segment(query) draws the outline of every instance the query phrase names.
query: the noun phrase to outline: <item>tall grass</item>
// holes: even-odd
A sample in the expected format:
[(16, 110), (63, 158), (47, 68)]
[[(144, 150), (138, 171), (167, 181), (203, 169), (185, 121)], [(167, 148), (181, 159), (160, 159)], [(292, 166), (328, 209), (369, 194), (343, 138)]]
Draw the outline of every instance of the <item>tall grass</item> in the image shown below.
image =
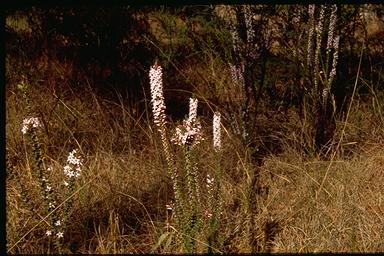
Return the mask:
[[(346, 118), (336, 117), (335, 138), (342, 138), (329, 146), (332, 158), (325, 157), (308, 148), (309, 134), (308, 123), (291, 107), (284, 113), (277, 111), (272, 114), (261, 110), (254, 123), (260, 133), (257, 137), (260, 147), (247, 147), (226, 116), (225, 100), (236, 99), (236, 90), (228, 85), (231, 74), (227, 67), (227, 61), (207, 50), (204, 54), (206, 60), (198, 65), (178, 69), (178, 74), (195, 85), (193, 99), (198, 99), (200, 110), (196, 119), (201, 123), (197, 130), (205, 137), (195, 146), (186, 134), (192, 130), (184, 125), (196, 117), (194, 109), (183, 122), (174, 121), (166, 115), (160, 115), (166, 125), (166, 134), (161, 136), (162, 128), (154, 124), (150, 97), (145, 99), (148, 110), (142, 110), (126, 102), (118, 92), (114, 102), (99, 95), (84, 79), (82, 88), (74, 86), (70, 79), (62, 78), (63, 66), (49, 67), (51, 78), (46, 80), (33, 70), (28, 71), (37, 78), (29, 81), (28, 97), (30, 109), (26, 108), (22, 93), (17, 87), (20, 72), (12, 73), (13, 68), (7, 67), (7, 76), (12, 78), (6, 89), (6, 155), (7, 163), (6, 198), (7, 208), (6, 229), (8, 253), (58, 253), (58, 249), (53, 246), (47, 235), (48, 227), (54, 227), (57, 220), (51, 220), (52, 210), (47, 213), (38, 178), (38, 171), (31, 157), (34, 146), (21, 132), (24, 118), (33, 117), (40, 119), (39, 136), (41, 156), (51, 169), (47, 174), (58, 196), (56, 204), (57, 213), (65, 212), (65, 230), (58, 246), (61, 253), (134, 253), (229, 252), (235, 253), (262, 252), (384, 252), (383, 233), (384, 194), (382, 188), (384, 181), (384, 95), (374, 87), (375, 81), (366, 81), (357, 75), (356, 84), (369, 89), (365, 95), (356, 90)], [(68, 162), (68, 154), (74, 150), (83, 156), (81, 175), (74, 181), (63, 171)], [(220, 140), (213, 136), (219, 129), (211, 122), (218, 119), (221, 112)], [(204, 77), (204, 85), (198, 89), (196, 73)], [(55, 78), (61, 79), (63, 87), (59, 90), (52, 84)], [(260, 109), (267, 105), (267, 100), (261, 99)], [(255, 155), (262, 155), (260, 161), (255, 161)], [(277, 147), (264, 146), (269, 141)], [(70, 188), (66, 194), (64, 181)], [(165, 90), (173, 85), (164, 83)], [(60, 65), (57, 59), (51, 65)], [(175, 173), (180, 175), (175, 183)], [(180, 193), (179, 199), (175, 193), (178, 189)], [(306, 110), (303, 117), (311, 114)]]
[[(301, 129), (292, 112), (291, 121), (279, 124), (294, 132), (277, 135), (284, 146), (281, 154), (272, 154), (265, 159), (263, 167), (256, 167), (236, 136), (232, 135), (229, 130), (224, 130), (220, 166), (222, 173), (221, 193), (224, 211), (221, 218), (220, 233), (224, 248), (220, 251), (235, 252), (250, 252), (254, 249), (250, 243), (250, 237), (256, 237), (259, 251), (289, 252), (337, 251), (374, 252), (383, 250), (382, 219), (383, 146), (384, 142), (382, 107), (378, 105), (381, 95), (376, 93), (367, 99), (356, 97), (344, 131), (344, 139), (340, 146), (342, 153), (336, 155), (323, 185), (324, 193), (316, 194), (327, 170), (328, 162), (316, 156), (312, 157), (303, 152), (297, 136)], [(164, 169), (163, 158), (159, 153), (158, 134), (151, 127), (152, 120), (137, 121), (128, 132), (108, 111), (124, 114), (130, 123), (131, 110), (123, 104), (117, 107), (88, 91), (80, 101), (73, 97), (63, 99), (49, 124), (56, 127), (57, 132), (42, 141), (46, 149), (46, 158), (51, 159), (54, 171), (64, 168), (67, 151), (57, 146), (79, 143), (86, 158), (86, 166), (79, 181), (81, 185), (75, 192), (77, 198), (73, 205), (73, 213), (68, 218), (68, 236), (64, 236), (63, 245), (67, 250), (88, 253), (151, 252), (155, 247), (157, 252), (178, 252), (180, 248), (171, 235), (165, 236), (167, 212), (166, 206), (172, 199), (172, 187)], [(36, 206), (41, 205), (41, 198), (37, 192), (26, 161), (28, 151), (22, 150), (21, 122), (27, 114), (24, 108), (20, 108), (20, 96), (16, 90), (7, 97), (7, 159), (16, 175), (7, 177), (7, 232), (9, 253), (49, 253), (45, 243), (46, 215), (35, 215)], [(217, 166), (217, 157), (211, 149), (213, 141), (203, 141), (199, 157), (195, 160), (203, 177)], [(50, 112), (45, 112), (54, 101), (54, 96), (31, 87), (31, 105), (46, 118)], [(76, 113), (93, 113), (94, 121), (81, 115), (76, 126), (69, 126), (71, 112)], [(208, 242), (198, 237), (196, 251), (206, 251)], [(141, 141), (116, 152), (127, 140)], [(257, 197), (257, 215), (250, 214), (252, 209), (253, 197)], [(97, 101), (103, 114), (94, 109), (86, 109)], [(52, 180), (61, 180), (59, 171), (52, 173)], [(261, 186), (252, 187), (257, 174)], [(210, 134), (208, 125), (203, 125), (206, 134)], [(256, 193), (249, 193), (252, 188), (260, 188)], [(28, 199), (23, 203), (24, 190)], [(45, 105), (41, 103), (41, 98), (47, 99)], [(265, 124), (276, 122), (264, 119)], [(112, 140), (117, 137), (128, 139)], [(20, 189), (21, 184), (26, 190)]]

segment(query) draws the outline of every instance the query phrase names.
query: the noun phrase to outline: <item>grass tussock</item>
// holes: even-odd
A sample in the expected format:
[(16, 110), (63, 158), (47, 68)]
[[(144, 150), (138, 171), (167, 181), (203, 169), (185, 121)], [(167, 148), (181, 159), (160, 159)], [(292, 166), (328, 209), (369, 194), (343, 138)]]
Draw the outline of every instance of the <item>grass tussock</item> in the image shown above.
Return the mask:
[[(332, 251), (345, 252), (379, 251), (383, 248), (382, 238), (383, 220), (381, 216), (383, 208), (382, 200), (383, 196), (380, 187), (383, 181), (383, 151), (376, 148), (375, 152), (354, 157), (348, 160), (337, 159), (332, 163), (315, 159), (311, 160), (297, 159), (292, 159), (292, 155), (269, 159), (264, 166), (265, 170), (275, 177), (270, 193), (273, 194), (273, 202), (267, 206), (283, 222), (285, 227), (277, 237), (274, 243), (277, 251), (316, 252)], [(319, 189), (327, 169), (331, 169), (321, 191)]]

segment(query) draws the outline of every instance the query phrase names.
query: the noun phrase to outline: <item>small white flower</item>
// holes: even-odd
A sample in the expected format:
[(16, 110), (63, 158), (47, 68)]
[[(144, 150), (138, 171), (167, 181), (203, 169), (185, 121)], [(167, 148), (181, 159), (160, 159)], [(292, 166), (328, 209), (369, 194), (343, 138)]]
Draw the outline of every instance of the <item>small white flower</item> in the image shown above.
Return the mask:
[(56, 234), (58, 238), (62, 238), (63, 236), (63, 232), (59, 232)]
[(205, 217), (209, 219), (213, 216), (213, 214), (207, 210), (205, 212)]
[(66, 173), (70, 171), (71, 169), (72, 168), (68, 165), (64, 166), (64, 173)]
[(75, 176), (75, 174), (72, 170), (72, 168), (68, 165), (67, 164), (64, 168), (64, 174), (70, 178), (74, 176)]
[(30, 117), (32, 118), (27, 118), (23, 120), (23, 126), (21, 130), (23, 134), (26, 134), (32, 126), (33, 128), (37, 128), (41, 126), (40, 122), (38, 118)]
[(80, 158), (75, 156), (75, 155), (77, 152), (77, 151), (75, 148), (69, 155), (67, 159), (67, 163), (72, 164), (76, 166), (80, 166), (82, 163), (81, 164), (81, 160)]
[(52, 231), (48, 230), (47, 229), (46, 234), (47, 236), (51, 236), (52, 235)]
[(60, 226), (61, 225), (61, 221), (59, 220), (57, 220), (55, 224), (55, 226)]
[(329, 88), (324, 88), (322, 92), (323, 99), (324, 97), (325, 99), (328, 95), (330, 91)]
[(49, 192), (52, 190), (52, 187), (47, 185), (46, 187), (46, 191)]
[(213, 185), (214, 180), (213, 176), (212, 179), (208, 173), (207, 175), (207, 179), (206, 180), (209, 187), (212, 183)]
[(28, 126), (24, 125), (21, 130), (23, 134), (26, 134), (28, 130)]
[(64, 180), (64, 185), (68, 187), (69, 185), (69, 183), (65, 181)]

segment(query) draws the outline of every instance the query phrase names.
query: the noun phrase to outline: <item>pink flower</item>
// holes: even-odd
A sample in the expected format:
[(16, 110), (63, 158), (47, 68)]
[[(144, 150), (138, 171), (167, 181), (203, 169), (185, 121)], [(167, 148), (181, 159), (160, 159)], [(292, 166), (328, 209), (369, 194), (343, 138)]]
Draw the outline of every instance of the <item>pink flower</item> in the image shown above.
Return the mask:
[(176, 130), (171, 140), (174, 143), (181, 146), (182, 145), (196, 145), (200, 143), (200, 142), (205, 139), (202, 137), (201, 130), (201, 125), (199, 121), (197, 119), (197, 110), (198, 100), (196, 99), (191, 98), (190, 101), (189, 115), (188, 119), (183, 121), (183, 125), (179, 125), (176, 129)]
[(163, 92), (162, 74), (162, 70), (161, 66), (155, 64), (155, 65), (151, 66), (149, 73), (150, 80), (151, 96), (151, 101), (153, 109), (154, 120), (155, 126), (156, 124), (159, 128), (160, 127), (166, 124), (165, 117), (165, 106)]

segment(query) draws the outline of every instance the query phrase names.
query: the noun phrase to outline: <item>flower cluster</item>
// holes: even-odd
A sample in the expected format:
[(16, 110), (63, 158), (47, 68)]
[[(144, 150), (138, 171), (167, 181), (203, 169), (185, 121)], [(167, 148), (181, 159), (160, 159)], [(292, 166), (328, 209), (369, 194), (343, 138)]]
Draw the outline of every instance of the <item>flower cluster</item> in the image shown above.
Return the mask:
[(213, 121), (213, 136), (214, 150), (216, 151), (220, 151), (221, 149), (221, 129), (220, 127), (221, 115), (219, 112), (215, 112), (214, 114)]
[[(79, 177), (81, 172), (82, 160), (78, 157), (76, 157), (77, 150), (76, 149), (71, 152), (70, 153), (67, 159), (67, 164), (64, 168), (64, 172), (66, 176), (70, 179), (70, 178), (75, 177), (75, 178)], [(68, 186), (68, 182), (63, 183), (67, 186)]]
[(210, 189), (213, 187), (214, 180), (213, 176), (211, 179), (211, 177), (208, 173), (207, 176), (206, 180), (207, 184), (207, 188)]
[(156, 64), (152, 66), (151, 67), (149, 73), (150, 80), (151, 96), (151, 100), (153, 108), (154, 119), (154, 123), (159, 127), (160, 127), (164, 126), (166, 122), (165, 119), (165, 106), (163, 93), (162, 72), (162, 67)]
[[(56, 233), (57, 238), (63, 238), (64, 233), (60, 231)], [(46, 236), (50, 236), (54, 233), (50, 230), (47, 230), (46, 232)]]
[(176, 130), (171, 140), (174, 144), (180, 145), (196, 145), (200, 143), (200, 142), (205, 139), (202, 137), (201, 130), (201, 125), (199, 121), (197, 119), (197, 110), (198, 100), (196, 99), (191, 98), (190, 100), (189, 109), (189, 115), (188, 119), (183, 121), (183, 124), (176, 127)]
[(333, 57), (332, 68), (330, 74), (329, 85), (327, 86), (331, 86), (333, 80), (336, 75), (336, 69), (337, 65), (338, 57), (339, 44), (340, 36), (336, 36), (333, 41), (333, 46), (334, 50)]
[(233, 50), (235, 54), (238, 54), (240, 51), (240, 46), (241, 40), (239, 34), (237, 30), (237, 26), (236, 13), (235, 7), (229, 7), (228, 10), (230, 18), (231, 16), (229, 23), (230, 32), (232, 37), (233, 46)]
[(22, 133), (25, 134), (32, 128), (37, 128), (41, 126), (41, 124), (38, 118), (32, 117), (31, 118), (27, 118), (23, 120), (23, 126), (21, 130)]
[[(207, 180), (207, 186), (209, 198), (209, 206), (212, 207), (213, 205), (213, 197), (214, 185), (215, 179), (208, 174), (210, 173), (207, 173), (207, 177), (206, 182)], [(205, 217), (209, 219), (212, 218), (212, 211), (209, 209), (208, 208), (205, 212)]]
[[(69, 196), (73, 190), (73, 186), (75, 181), (75, 178), (79, 177), (81, 173), (82, 159), (77, 156), (77, 150), (75, 149), (69, 153), (66, 166), (64, 166), (64, 173), (68, 179), (64, 183)], [(69, 208), (72, 206), (70, 201), (65, 204), (64, 214), (62, 218), (56, 217), (54, 220), (53, 225), (54, 231), (48, 230), (46, 233), (47, 237), (52, 235), (55, 234), (58, 239), (63, 238), (66, 222), (66, 214), (68, 214)], [(49, 206), (50, 208), (55, 207), (54, 200)], [(52, 170), (51, 168), (48, 169)], [(47, 188), (48, 190), (48, 185)]]
[(309, 22), (308, 42), (308, 46), (307, 65), (310, 67), (308, 68), (312, 68), (312, 61), (314, 57), (313, 47), (314, 43), (313, 41), (314, 37), (315, 20), (314, 16), (315, 6), (316, 5), (312, 4), (308, 6)]
[(214, 185), (215, 181), (214, 177), (212, 177), (208, 174), (207, 173), (206, 181), (206, 185), (208, 192), (209, 200), (208, 204), (209, 202), (210, 209), (207, 209), (204, 214), (207, 219), (211, 219), (212, 218), (214, 209), (211, 208), (215, 207), (214, 198)]
[(196, 122), (197, 116), (198, 99), (190, 98), (189, 108), (189, 112), (188, 121), (189, 122), (191, 123)]
[(247, 38), (247, 42), (250, 44), (253, 43), (255, 37), (255, 33), (252, 22), (253, 19), (252, 12), (249, 5), (245, 5), (244, 7), (243, 5), (243, 9), (245, 21)]
[(325, 5), (321, 5), (320, 11), (319, 18), (316, 28), (316, 32), (318, 37), (318, 41), (322, 39), (321, 37), (323, 32), (324, 23), (325, 11), (326, 9)]
[(333, 46), (334, 36), (334, 32), (336, 24), (337, 16), (337, 5), (335, 4), (333, 5), (332, 6), (332, 10), (330, 18), (328, 33), (327, 48), (328, 49), (329, 49)]
[(238, 85), (242, 87), (243, 90), (244, 86), (244, 65), (234, 65), (230, 63), (229, 62), (231, 77), (232, 81), (237, 87)]

